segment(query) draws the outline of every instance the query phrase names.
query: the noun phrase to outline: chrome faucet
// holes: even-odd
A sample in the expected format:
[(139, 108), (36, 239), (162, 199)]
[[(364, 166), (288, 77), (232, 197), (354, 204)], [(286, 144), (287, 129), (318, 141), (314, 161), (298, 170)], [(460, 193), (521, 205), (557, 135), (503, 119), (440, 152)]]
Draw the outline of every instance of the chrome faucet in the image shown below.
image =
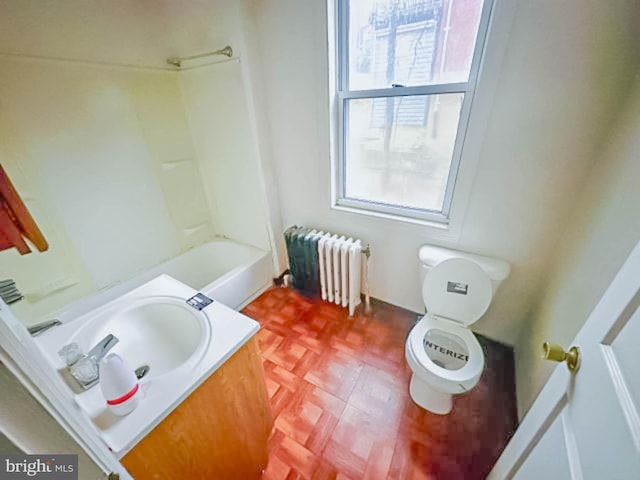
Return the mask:
[(97, 384), (99, 380), (99, 370), (98, 365), (101, 359), (119, 342), (118, 338), (111, 334), (109, 334), (95, 345), (86, 355), (82, 355), (77, 344), (72, 343), (64, 346), (59, 355), (63, 357), (68, 366), (69, 372), (82, 388), (86, 390)]

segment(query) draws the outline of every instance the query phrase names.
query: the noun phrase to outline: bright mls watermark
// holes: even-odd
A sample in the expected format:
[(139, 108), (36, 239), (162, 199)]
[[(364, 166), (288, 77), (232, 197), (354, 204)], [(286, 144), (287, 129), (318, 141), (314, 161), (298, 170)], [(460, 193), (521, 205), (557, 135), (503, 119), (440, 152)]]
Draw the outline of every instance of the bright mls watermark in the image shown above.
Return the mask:
[(0, 454), (0, 480), (20, 480), (37, 479), (60, 480), (78, 480), (78, 455), (65, 454), (63, 455), (8, 455)]

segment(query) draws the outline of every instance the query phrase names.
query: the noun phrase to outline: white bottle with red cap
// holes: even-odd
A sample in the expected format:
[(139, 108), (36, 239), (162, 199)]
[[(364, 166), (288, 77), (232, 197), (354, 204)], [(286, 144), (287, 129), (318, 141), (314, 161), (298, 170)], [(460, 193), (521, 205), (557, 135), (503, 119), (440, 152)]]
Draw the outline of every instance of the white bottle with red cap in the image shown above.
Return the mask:
[(111, 353), (104, 358), (100, 363), (100, 386), (108, 407), (113, 413), (119, 416), (127, 415), (137, 407), (140, 397), (140, 391), (136, 376), (134, 372), (118, 354)]

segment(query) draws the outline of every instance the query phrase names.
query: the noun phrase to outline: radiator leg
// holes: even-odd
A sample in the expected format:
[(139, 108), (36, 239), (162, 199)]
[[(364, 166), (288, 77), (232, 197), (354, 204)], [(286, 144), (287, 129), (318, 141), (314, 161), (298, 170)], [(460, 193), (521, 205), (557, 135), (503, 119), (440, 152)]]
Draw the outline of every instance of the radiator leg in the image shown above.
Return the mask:
[(363, 251), (365, 256), (364, 267), (364, 280), (365, 302), (365, 307), (364, 311), (365, 315), (371, 315), (372, 312), (370, 300), (369, 281), (369, 277), (368, 268), (369, 258), (371, 254), (369, 244)]

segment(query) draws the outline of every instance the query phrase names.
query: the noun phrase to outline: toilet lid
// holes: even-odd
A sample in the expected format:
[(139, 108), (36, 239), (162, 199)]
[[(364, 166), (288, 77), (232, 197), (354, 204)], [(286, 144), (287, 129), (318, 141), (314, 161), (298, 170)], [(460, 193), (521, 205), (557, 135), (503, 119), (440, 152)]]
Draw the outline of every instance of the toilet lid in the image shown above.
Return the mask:
[(429, 314), (449, 319), (467, 325), (474, 323), (485, 313), (491, 303), (492, 295), (492, 288), (490, 279), (480, 266), (470, 260), (459, 258), (452, 258), (442, 262), (432, 268), (425, 277), (422, 290), (424, 303)]

